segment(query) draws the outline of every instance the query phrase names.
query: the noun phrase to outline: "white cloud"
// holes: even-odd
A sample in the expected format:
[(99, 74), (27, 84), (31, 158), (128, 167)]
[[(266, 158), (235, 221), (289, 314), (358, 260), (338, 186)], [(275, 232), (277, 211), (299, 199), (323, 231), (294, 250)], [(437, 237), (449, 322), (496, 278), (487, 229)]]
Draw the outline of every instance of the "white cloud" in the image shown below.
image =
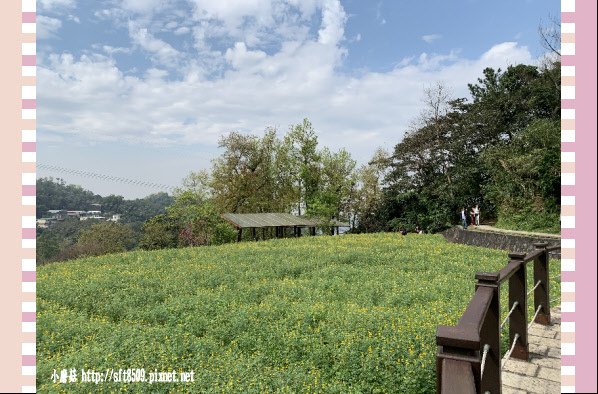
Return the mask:
[(224, 24), (230, 27), (238, 27), (242, 24), (245, 17), (252, 17), (260, 25), (271, 25), (274, 21), (272, 17), (272, 0), (229, 0), (225, 1), (219, 0), (190, 0), (195, 6), (195, 16), (198, 20), (213, 19), (218, 19), (224, 22)]
[(490, 50), (483, 54), (480, 60), (490, 65), (497, 64), (501, 64), (514, 65), (520, 63), (531, 64), (533, 60), (526, 46), (520, 46), (515, 42), (506, 42), (504, 43), (493, 46)]
[(59, 9), (74, 8), (76, 4), (75, 0), (37, 0), (37, 4), (41, 9), (46, 11)]
[(321, 28), (318, 32), (318, 42), (327, 45), (337, 45), (344, 37), (344, 27), (347, 17), (345, 12), (339, 0), (326, 0), (322, 12), (322, 23)]
[(102, 9), (100, 10), (95, 10), (94, 12), (94, 16), (99, 19), (102, 20), (109, 20), (114, 17), (115, 11), (116, 10), (108, 9)]
[(446, 55), (432, 54), (422, 53), (418, 58), (418, 67), (424, 70), (436, 70), (450, 63), (458, 60), (458, 52), (452, 51)]
[(164, 27), (165, 30), (172, 30), (178, 26), (178, 23), (175, 21), (171, 21), (167, 23), (166, 23)]
[(129, 22), (129, 33), (133, 43), (138, 45), (150, 53), (152, 61), (156, 62), (156, 63), (170, 67), (176, 67), (181, 54), (169, 44), (162, 40), (156, 38), (145, 28), (138, 28), (134, 22)]
[(422, 39), (429, 44), (443, 37), (439, 34), (432, 34), (430, 35), (426, 35), (422, 36)]
[(463, 59), (455, 52), (447, 54), (423, 54), (417, 58), (406, 59), (390, 72), (382, 73), (369, 72), (359, 77), (348, 77), (334, 71), (343, 50), (313, 42), (285, 42), (277, 53), (270, 55), (258, 50), (251, 50), (239, 41), (222, 56), (233, 68), (217, 78), (205, 79), (199, 65), (188, 64), (181, 81), (166, 80), (167, 71), (157, 67), (150, 70), (141, 78), (126, 76), (110, 57), (98, 55), (83, 56), (77, 60), (70, 55), (52, 55), (48, 64), (38, 68), (38, 129), (60, 134), (77, 133), (80, 139), (97, 139), (97, 135), (124, 141), (142, 141), (159, 146), (199, 143), (215, 147), (219, 136), (232, 130), (262, 131), (268, 125), (280, 126), (282, 130), (306, 117), (314, 124), (322, 144), (334, 150), (344, 146), (360, 162), (367, 161), (377, 146), (386, 144), (392, 146), (398, 142), (411, 121), (421, 110), (422, 87), (439, 80), (450, 81), (457, 97), (468, 96), (467, 83), (476, 82), (484, 67), (505, 68), (508, 64), (529, 63), (533, 60), (527, 48), (508, 43), (496, 45), (476, 60)]
[(131, 48), (119, 47), (114, 47), (107, 45), (105, 45), (101, 47), (102, 50), (109, 55), (112, 55), (116, 53), (130, 53), (132, 52)]
[(137, 13), (145, 13), (156, 12), (165, 8), (170, 2), (167, 0), (123, 0), (121, 6), (123, 9)]
[(358, 34), (348, 40), (349, 43), (358, 42), (362, 39), (360, 38), (362, 38), (360, 33), (358, 33)]
[(265, 59), (267, 55), (261, 51), (247, 51), (247, 48), (245, 44), (241, 42), (235, 43), (234, 49), (229, 48), (226, 52), (225, 57), (231, 63), (235, 69), (246, 69), (257, 63), (261, 60)]
[(191, 30), (190, 28), (186, 26), (184, 26), (177, 28), (174, 32), (175, 35), (182, 35), (187, 34), (192, 31)]
[(58, 19), (53, 18), (41, 15), (36, 15), (36, 39), (44, 39), (55, 38), (58, 31), (62, 26), (62, 22)]
[(244, 42), (248, 48), (275, 46), (282, 41), (303, 41), (314, 38), (309, 36), (312, 25), (314, 12), (320, 11), (322, 16), (322, 23), (318, 31), (318, 37), (321, 43), (335, 45), (343, 39), (345, 21), (347, 17), (339, 0), (229, 0), (225, 2), (218, 0), (188, 0), (193, 9), (194, 36), (196, 40), (195, 46), (199, 49), (212, 49), (209, 44), (213, 38), (217, 41), (229, 40), (231, 45), (235, 42)]

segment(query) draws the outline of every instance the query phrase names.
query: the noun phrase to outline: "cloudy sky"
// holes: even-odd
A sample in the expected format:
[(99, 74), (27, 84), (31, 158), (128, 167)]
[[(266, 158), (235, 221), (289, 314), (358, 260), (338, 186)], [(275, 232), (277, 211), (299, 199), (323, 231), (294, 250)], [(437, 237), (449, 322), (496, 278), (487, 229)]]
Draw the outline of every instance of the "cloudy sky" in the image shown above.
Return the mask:
[(468, 97), (467, 83), (474, 83), (485, 67), (504, 68), (511, 64), (534, 64), (543, 52), (538, 39), (538, 26), (553, 16), (560, 17), (560, 0), (447, 1), (363, 0), (37, 0), (37, 149), (38, 177), (56, 176), (102, 195), (118, 194), (135, 199), (159, 191), (145, 186), (74, 174), (63, 170), (84, 172), (143, 182), (177, 186), (189, 172), (210, 168), (210, 162), (221, 153), (217, 146), (218, 137), (231, 131), (261, 134), (268, 125), (277, 127), (281, 135), (304, 118), (309, 118), (317, 132), (321, 146), (347, 149), (359, 163), (366, 163), (378, 146), (391, 150), (421, 110), (423, 89), (440, 80), (453, 89), (454, 97)]

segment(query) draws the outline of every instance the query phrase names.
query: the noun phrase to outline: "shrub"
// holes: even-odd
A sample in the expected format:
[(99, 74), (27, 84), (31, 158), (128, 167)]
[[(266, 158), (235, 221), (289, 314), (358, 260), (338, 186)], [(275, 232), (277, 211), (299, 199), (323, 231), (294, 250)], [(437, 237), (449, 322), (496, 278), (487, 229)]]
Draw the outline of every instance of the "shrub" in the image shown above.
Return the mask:
[(136, 241), (134, 231), (125, 225), (118, 223), (104, 223), (93, 224), (91, 229), (87, 230), (80, 230), (78, 238), (77, 245), (86, 250), (95, 251), (96, 255), (123, 252), (133, 247)]
[(181, 225), (177, 220), (164, 214), (162, 214), (148, 220), (141, 226), (142, 235), (139, 242), (139, 248), (146, 250), (153, 250), (169, 248), (175, 248), (179, 246), (181, 242), (179, 238), (179, 233), (181, 230)]

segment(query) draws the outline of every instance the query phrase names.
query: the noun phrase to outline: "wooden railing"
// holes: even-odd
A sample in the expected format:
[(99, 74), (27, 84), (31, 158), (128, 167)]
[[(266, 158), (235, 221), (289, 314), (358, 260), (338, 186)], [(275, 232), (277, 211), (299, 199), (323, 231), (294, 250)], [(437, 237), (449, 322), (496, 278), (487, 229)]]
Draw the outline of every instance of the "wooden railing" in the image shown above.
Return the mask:
[(549, 255), (552, 250), (560, 250), (560, 245), (547, 247), (548, 243), (534, 243), (535, 249), (532, 253), (508, 253), (510, 259), (507, 265), (497, 272), (476, 272), (475, 293), (456, 326), (438, 325), (436, 340), (438, 348), (436, 361), (437, 393), (450, 394), (474, 393), (483, 394), (501, 394), (501, 356), (500, 285), (509, 280), (509, 313), (505, 322), (509, 320), (509, 337), (510, 357), (528, 361), (529, 356), (528, 337), (527, 289), (526, 264), (533, 261), (534, 288), (532, 289), (535, 315), (533, 322), (544, 325), (550, 324), (549, 285)]

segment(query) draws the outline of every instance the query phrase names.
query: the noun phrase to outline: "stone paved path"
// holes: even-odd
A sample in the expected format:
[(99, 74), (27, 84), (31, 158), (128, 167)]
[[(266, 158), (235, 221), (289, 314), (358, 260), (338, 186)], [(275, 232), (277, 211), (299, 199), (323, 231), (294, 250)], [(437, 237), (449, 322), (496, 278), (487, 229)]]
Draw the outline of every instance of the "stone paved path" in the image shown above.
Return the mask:
[(511, 230), (498, 228), (491, 226), (485, 225), (473, 226), (469, 225), (467, 229), (477, 231), (482, 231), (499, 232), (514, 235), (533, 236), (547, 238), (552, 238), (559, 239), (562, 237), (558, 234), (541, 233), (521, 231)]
[(551, 325), (547, 326), (533, 324), (528, 331), (530, 358), (528, 362), (510, 358), (504, 368), (502, 374), (502, 394), (516, 394), (537, 393), (548, 394), (561, 392), (561, 309), (560, 306), (551, 309)]

